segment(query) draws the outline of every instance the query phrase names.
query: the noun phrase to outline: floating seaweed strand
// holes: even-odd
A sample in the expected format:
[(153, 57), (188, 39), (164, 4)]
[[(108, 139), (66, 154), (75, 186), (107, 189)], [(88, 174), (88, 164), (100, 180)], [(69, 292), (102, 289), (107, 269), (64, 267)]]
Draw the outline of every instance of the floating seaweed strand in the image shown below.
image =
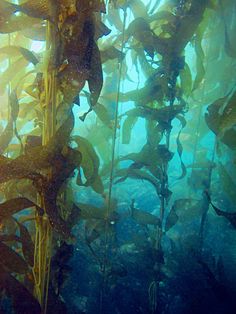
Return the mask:
[[(108, 261), (109, 245), (110, 247), (109, 241), (111, 240), (111, 236), (109, 230), (109, 225), (110, 223), (109, 218), (111, 210), (112, 200), (112, 192), (114, 176), (115, 158), (116, 143), (117, 135), (118, 122), (119, 106), (120, 99), (121, 81), (123, 65), (123, 58), (121, 57), (119, 65), (119, 72), (117, 90), (116, 100), (115, 113), (114, 126), (114, 130), (112, 138), (112, 148), (111, 163), (109, 180), (109, 184), (107, 200), (107, 210), (105, 226), (104, 254), (102, 267), (101, 271), (103, 276), (102, 284), (102, 288), (100, 294), (100, 313), (103, 313), (104, 294), (107, 283), (107, 269)], [(125, 45), (125, 30), (127, 15), (127, 6), (125, 5), (123, 10), (124, 12), (123, 22), (122, 37), (121, 52), (122, 56), (124, 51)]]
[(154, 314), (157, 308), (157, 290), (158, 286), (156, 281), (152, 281), (150, 285), (149, 286), (148, 292), (149, 298), (149, 302), (152, 314), (153, 312)]
[[(203, 192), (203, 196), (204, 204), (203, 202), (204, 210), (201, 218), (199, 234), (200, 240), (200, 246), (201, 250), (203, 248), (204, 232), (208, 210), (210, 205), (210, 201), (206, 194), (206, 193)], [(207, 181), (205, 185), (205, 190), (208, 191), (210, 190), (211, 186), (211, 181), (212, 177), (213, 167), (210, 167), (209, 169)], [(217, 137), (215, 136), (214, 144), (213, 148), (212, 153), (211, 163), (213, 164), (215, 157), (217, 142)]]
[[(193, 166), (191, 171), (190, 178), (192, 177), (193, 173), (194, 166), (196, 161), (197, 151), (198, 146), (199, 142), (199, 131), (201, 123), (203, 105), (201, 104), (200, 103), (198, 110), (199, 108), (198, 113), (197, 120), (195, 141), (194, 142), (193, 155), (193, 159), (192, 164)], [(206, 51), (206, 57), (207, 55), (206, 62), (206, 66), (205, 73), (207, 73), (209, 61), (209, 46), (208, 44)], [(202, 89), (202, 98), (204, 97), (206, 89), (206, 83), (204, 83)], [(190, 188), (189, 190), (189, 198), (190, 196)]]
[[(155, 240), (154, 249), (156, 250), (156, 254), (157, 258), (155, 262), (154, 269), (154, 278), (151, 282), (148, 289), (149, 301), (151, 313), (156, 313), (157, 308), (158, 304), (158, 292), (161, 272), (161, 268), (163, 263), (164, 256), (163, 255), (162, 246), (163, 226), (164, 218), (167, 206), (169, 194), (168, 193), (169, 180), (168, 175), (168, 165), (169, 161), (167, 161), (162, 164), (161, 169), (162, 174), (161, 179), (161, 185), (159, 197), (160, 199), (160, 219), (161, 225), (157, 227), (156, 242)], [(170, 65), (165, 69), (168, 71), (169, 83), (168, 81), (169, 91), (169, 101), (168, 107), (174, 107), (174, 102), (176, 98), (176, 88), (177, 78), (179, 75), (179, 70), (177, 70)], [(171, 127), (166, 130), (165, 137), (165, 145), (167, 150), (169, 150), (170, 144), (171, 131)], [(171, 121), (171, 111), (169, 111), (169, 121)]]
[[(209, 207), (210, 204), (208, 199), (205, 194), (204, 192), (203, 195), (203, 202), (202, 206), (204, 207), (204, 210), (201, 218), (199, 231), (200, 245), (201, 250), (203, 247), (204, 234), (204, 230), (206, 222), (207, 214)], [(193, 155), (193, 160), (192, 164), (193, 166), (191, 172), (190, 177), (190, 179), (193, 174), (194, 164), (195, 166), (196, 161), (196, 157), (198, 148), (199, 140), (199, 131), (202, 119), (203, 106), (201, 105), (199, 106), (198, 115), (196, 129), (196, 135), (194, 144)], [(204, 185), (205, 185), (204, 190), (210, 190), (211, 186), (211, 182), (212, 176), (213, 167), (211, 166), (210, 166), (207, 179)], [(212, 153), (211, 161), (211, 165), (213, 165), (215, 159), (215, 155), (217, 142), (217, 137), (215, 137), (214, 142)], [(209, 62), (209, 44), (206, 50), (206, 73), (207, 73)], [(202, 89), (202, 96), (203, 98), (206, 90), (206, 82), (205, 82)], [(189, 189), (189, 198), (190, 196), (190, 187)], [(213, 20), (212, 25), (213, 26), (214, 25), (214, 21)]]
[[(161, 166), (162, 175), (161, 184), (161, 194), (159, 195), (160, 201), (160, 219), (161, 225), (157, 227), (157, 231), (156, 240), (154, 246), (155, 251), (156, 249), (157, 257), (157, 261), (155, 262), (154, 269), (155, 269), (154, 274), (155, 272), (154, 278), (151, 282), (148, 289), (150, 309), (151, 309), (151, 313), (156, 313), (158, 303), (157, 300), (161, 269), (163, 256), (162, 249), (162, 245), (161, 245), (163, 233), (163, 226), (164, 216), (166, 209), (166, 195), (165, 191), (168, 191), (168, 162)], [(166, 135), (166, 146), (168, 150), (169, 148), (169, 143), (171, 130)]]
[[(196, 162), (196, 157), (197, 151), (199, 140), (199, 131), (201, 123), (202, 107), (202, 105), (199, 106), (199, 107), (197, 120), (195, 141), (194, 142), (193, 155), (193, 159), (192, 164), (193, 166), (191, 171), (190, 178), (192, 177), (193, 171), (194, 166)], [(189, 195), (190, 193), (190, 187), (189, 189)]]
[[(19, 105), (16, 92), (16, 88), (15, 91), (12, 91), (11, 84), (11, 82), (8, 82), (7, 95), (8, 93), (8, 122), (10, 118), (11, 120), (12, 118), (12, 114), (13, 106), (12, 102), (14, 102), (14, 107), (18, 107), (18, 110), (16, 111), (19, 111)], [(22, 154), (24, 149), (22, 141), (17, 129), (16, 122), (16, 120), (14, 120), (13, 123), (13, 133), (16, 137), (20, 143), (20, 154)], [(8, 37), (8, 46), (11, 47), (11, 35), (9, 32)], [(9, 55), (8, 60), (8, 67), (10, 68), (12, 63), (11, 62), (11, 58)], [(8, 149), (7, 151), (7, 157), (8, 155)], [(15, 109), (14, 110), (15, 112)], [(18, 113), (17, 114), (18, 116)]]

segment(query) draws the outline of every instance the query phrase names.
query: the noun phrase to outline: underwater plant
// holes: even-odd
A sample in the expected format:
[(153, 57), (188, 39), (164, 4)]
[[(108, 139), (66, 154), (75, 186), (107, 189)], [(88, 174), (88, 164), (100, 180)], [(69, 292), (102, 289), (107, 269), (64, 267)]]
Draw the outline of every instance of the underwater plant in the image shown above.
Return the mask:
[[(233, 0), (108, 0), (30, 0), (20, 1), (0, 0), (0, 124), (0, 311), (14, 313), (126, 313), (129, 302), (131, 313), (189, 313), (192, 305), (195, 312), (199, 311), (197, 295), (200, 290), (196, 288), (187, 301), (186, 291), (191, 281), (196, 282), (196, 272), (212, 300), (225, 291), (215, 265), (210, 259), (219, 260), (221, 255), (212, 256), (209, 240), (215, 234), (213, 223), (223, 228), (222, 234), (230, 234), (235, 228), (235, 107), (236, 96), (235, 85), (235, 4)], [(69, 294), (68, 285), (73, 285), (73, 274), (81, 268), (90, 279), (81, 280), (73, 301)], [(186, 285), (177, 289), (176, 282), (181, 281), (181, 265), (185, 265), (188, 253), (191, 257), (188, 268), (189, 280), (182, 274)], [(79, 267), (74, 266), (76, 256), (84, 260)], [(223, 296), (222, 304), (229, 303), (232, 309), (231, 299)], [(182, 310), (178, 300), (186, 300)]]

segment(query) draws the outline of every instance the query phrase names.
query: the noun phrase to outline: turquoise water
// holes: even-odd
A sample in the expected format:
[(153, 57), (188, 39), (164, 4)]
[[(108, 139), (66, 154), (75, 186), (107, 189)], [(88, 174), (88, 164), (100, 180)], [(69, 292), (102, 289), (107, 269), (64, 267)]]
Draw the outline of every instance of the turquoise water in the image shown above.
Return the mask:
[(104, 314), (148, 313), (157, 314), (232, 314), (236, 312), (235, 298), (236, 280), (235, 230), (236, 226), (235, 198), (236, 184), (235, 152), (236, 146), (236, 99), (235, 80), (236, 58), (236, 4), (234, 0), (116, 0), (106, 1), (62, 0), (61, 1), (0, 1), (0, 201), (0, 313), (31, 314), (35, 313)]

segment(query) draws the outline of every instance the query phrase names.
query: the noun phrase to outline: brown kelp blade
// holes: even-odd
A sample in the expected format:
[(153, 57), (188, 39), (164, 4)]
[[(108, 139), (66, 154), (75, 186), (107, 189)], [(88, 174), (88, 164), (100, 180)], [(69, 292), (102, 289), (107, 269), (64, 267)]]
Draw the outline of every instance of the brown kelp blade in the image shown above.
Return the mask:
[(84, 175), (86, 179), (85, 183), (82, 182), (80, 171), (78, 174), (77, 179), (77, 184), (81, 186), (91, 186), (96, 192), (100, 194), (104, 192), (104, 189), (103, 184), (98, 172), (100, 164), (98, 155), (97, 154), (91, 143), (86, 139), (80, 136), (76, 136), (72, 138), (74, 139), (78, 146), (78, 150), (82, 155), (82, 160), (81, 165), (80, 165), (83, 170)]
[(1, 24), (3, 21), (7, 21), (9, 17), (10, 16), (18, 10), (18, 6), (14, 4), (10, 3), (7, 1), (1, 0), (0, 5), (0, 16)]
[(78, 216), (76, 218), (88, 220), (91, 219), (103, 219), (103, 221), (106, 217), (106, 212), (105, 208), (100, 208), (89, 204), (77, 203), (76, 202), (76, 206), (74, 203), (74, 209)]
[(21, 242), (20, 238), (14, 234), (1, 234), (0, 237), (0, 242)]
[(178, 221), (179, 218), (175, 211), (175, 209), (176, 208), (172, 207), (166, 219), (165, 228), (165, 232), (169, 231), (171, 228), (175, 226)]
[(29, 50), (25, 48), (18, 46), (12, 45), (10, 46), (5, 46), (1, 48), (0, 49), (0, 54), (4, 54), (8, 56), (9, 57), (14, 57), (20, 55), (21, 55), (28, 61), (34, 64), (35, 65), (39, 62), (38, 58)]
[(38, 178), (40, 176), (37, 171), (48, 168), (54, 165), (58, 155), (69, 140), (69, 137), (74, 125), (74, 117), (72, 112), (55, 134), (50, 140), (47, 145), (39, 147), (35, 147), (30, 150), (25, 154), (21, 155), (15, 159), (11, 159), (0, 155), (0, 183), (8, 181), (11, 179), (34, 178), (37, 174)]
[(48, 1), (46, 0), (33, 0), (27, 1), (20, 5), (15, 5), (3, 0), (1, 0), (0, 6), (1, 14), (3, 16), (0, 16), (2, 21), (2, 19), (7, 21), (9, 17), (10, 16), (14, 13), (19, 11), (24, 13), (32, 17), (46, 19), (50, 19), (52, 14), (51, 6), (50, 6)]
[(13, 126), (14, 124), (12, 119), (10, 119), (7, 124), (4, 130), (0, 136), (0, 154), (3, 154), (5, 150), (6, 150), (12, 139), (13, 135)]
[(80, 117), (80, 120), (84, 121), (87, 116), (92, 110), (95, 105), (96, 105), (100, 95), (102, 89), (103, 83), (103, 76), (101, 60), (100, 52), (95, 42), (93, 42), (91, 58), (91, 62), (89, 72), (88, 82), (89, 90), (91, 95), (90, 100), (90, 107), (86, 113)]
[(0, 136), (0, 154), (3, 154), (4, 152), (7, 148), (11, 141), (13, 137), (14, 131), (16, 136), (18, 135), (15, 124), (19, 113), (19, 104), (16, 92), (14, 89), (10, 94), (9, 97), (9, 105), (11, 110), (7, 125), (6, 126), (3, 132)]
[(233, 227), (234, 228), (236, 229), (236, 212), (227, 212), (223, 211), (217, 207), (212, 203), (211, 198), (208, 192), (206, 190), (205, 192), (208, 198), (209, 202), (215, 211), (218, 216), (222, 216), (228, 220)]
[(2, 266), (10, 272), (18, 273), (21, 274), (25, 274), (28, 270), (28, 266), (24, 259), (12, 249), (8, 246), (2, 242), (0, 242), (0, 267)]
[(36, 18), (49, 19), (49, 20), (52, 19), (52, 8), (50, 4), (50, 1), (44, 0), (32, 0), (25, 2), (18, 6), (18, 10), (28, 15), (29, 16)]
[(34, 244), (32, 240), (31, 236), (27, 228), (22, 224), (16, 220), (16, 224), (17, 223), (20, 230), (20, 239), (22, 246), (22, 251), (25, 259), (30, 266), (33, 267), (34, 263)]
[(159, 226), (160, 228), (161, 224), (160, 219), (156, 216), (148, 212), (138, 209), (134, 207), (134, 201), (133, 199), (130, 207), (131, 215), (131, 216), (136, 222), (142, 225), (152, 225)]
[[(103, 220), (87, 220), (85, 226), (85, 239), (88, 244), (90, 244), (96, 240), (105, 233), (106, 229), (106, 222)], [(111, 231), (109, 230), (111, 226), (109, 223), (108, 228), (109, 228), (108, 231)]]
[(150, 213), (143, 211), (139, 209), (133, 208), (132, 211), (131, 217), (138, 223), (142, 225), (152, 225), (159, 226), (160, 228), (161, 222), (160, 224), (160, 219), (154, 215)]
[(4, 270), (0, 267), (0, 286), (1, 290), (4, 289), (11, 300), (16, 314), (40, 314), (41, 310), (40, 306), (38, 302), (29, 291), (25, 288), (23, 284), (22, 284), (10, 274)]
[(5, 202), (0, 204), (0, 221), (5, 218), (11, 216), (16, 213), (24, 209), (29, 208), (36, 208), (40, 213), (41, 209), (36, 204), (26, 198), (22, 197), (18, 197), (20, 198), (16, 198), (9, 200), (5, 201)]
[(153, 176), (146, 171), (138, 169), (132, 169), (126, 168), (128, 169), (120, 169), (116, 172), (115, 176), (118, 177), (122, 177), (114, 182), (116, 184), (125, 181), (127, 178), (136, 179), (147, 181), (153, 185), (155, 189), (158, 194), (160, 193), (160, 184), (158, 180)]
[(56, 232), (60, 233), (63, 237), (68, 238), (72, 235), (69, 227), (67, 223), (60, 215), (59, 209), (57, 205), (57, 196), (59, 191), (66, 180), (72, 175), (75, 168), (79, 167), (81, 160), (81, 153), (77, 151), (67, 147), (67, 151), (65, 155), (57, 155), (57, 162), (54, 166), (52, 175), (52, 179), (48, 182), (47, 182), (42, 186), (44, 198), (45, 208), (47, 213), (49, 217), (49, 221)]

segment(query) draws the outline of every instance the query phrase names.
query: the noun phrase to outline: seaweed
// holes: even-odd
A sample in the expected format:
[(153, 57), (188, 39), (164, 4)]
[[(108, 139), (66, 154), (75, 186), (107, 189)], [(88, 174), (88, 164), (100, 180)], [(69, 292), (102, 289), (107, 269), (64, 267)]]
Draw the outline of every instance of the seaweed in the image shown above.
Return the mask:
[[(0, 61), (2, 70), (0, 74), (1, 113), (0, 138), (0, 289), (11, 299), (15, 313), (65, 312), (64, 295), (64, 282), (73, 270), (68, 265), (75, 240), (81, 258), (94, 258), (90, 264), (82, 263), (92, 277), (89, 289), (98, 294), (100, 312), (122, 312), (118, 305), (112, 308), (114, 301), (112, 295), (125, 280), (136, 283), (150, 299), (141, 297), (139, 311), (155, 313), (169, 311), (173, 301), (166, 287), (170, 286), (169, 263), (174, 267), (182, 253), (201, 254), (197, 271), (202, 273), (210, 287), (217, 293), (217, 279), (203, 258), (207, 239), (206, 226), (219, 221), (208, 212), (210, 204), (217, 215), (222, 216), (235, 228), (234, 212), (219, 209), (204, 191), (218, 191), (224, 202), (234, 204), (235, 140), (235, 82), (232, 71), (235, 64), (235, 50), (233, 46), (234, 19), (233, 1), (221, 2), (207, 0), (167, 1), (149, 1), (146, 6), (142, 0), (99, 0), (21, 1), (17, 4), (2, 0), (0, 4)], [(99, 270), (100, 279), (95, 286), (93, 273)], [(170, 261), (168, 240), (175, 252)], [(122, 251), (122, 244), (130, 245), (128, 254)], [(130, 275), (128, 262), (135, 265)], [(131, 244), (123, 243), (131, 235)], [(142, 270), (133, 278), (136, 268)], [(81, 291), (86, 283), (81, 282)]]
[(28, 290), (16, 279), (9, 273), (4, 270), (1, 267), (0, 274), (0, 285), (1, 289), (5, 289), (5, 290), (7, 294), (12, 300), (15, 313), (23, 313), (21, 312), (28, 313), (39, 313), (42, 311), (38, 302)]
[(231, 212), (227, 212), (223, 211), (217, 207), (212, 203), (211, 197), (208, 192), (207, 190), (206, 192), (205, 192), (209, 201), (211, 205), (215, 211), (215, 212), (218, 216), (222, 216), (228, 220), (233, 227), (234, 228), (236, 228), (236, 213)]
[(89, 141), (79, 136), (77, 136), (72, 139), (77, 143), (78, 147), (78, 151), (81, 153), (82, 157), (81, 165), (80, 165), (83, 170), (84, 175), (86, 179), (85, 183), (82, 182), (80, 170), (78, 173), (77, 178), (77, 184), (81, 186), (90, 186), (98, 193), (103, 194), (104, 190), (103, 184), (99, 175), (99, 159), (93, 147)]
[[(235, 98), (236, 93), (235, 92), (228, 94), (224, 97), (217, 100), (208, 107), (208, 111), (205, 116), (206, 121), (209, 127), (218, 137), (222, 142), (232, 149), (236, 148), (235, 147), (234, 137), (233, 135), (235, 131), (234, 129), (235, 121)], [(221, 114), (220, 111), (224, 108)]]

